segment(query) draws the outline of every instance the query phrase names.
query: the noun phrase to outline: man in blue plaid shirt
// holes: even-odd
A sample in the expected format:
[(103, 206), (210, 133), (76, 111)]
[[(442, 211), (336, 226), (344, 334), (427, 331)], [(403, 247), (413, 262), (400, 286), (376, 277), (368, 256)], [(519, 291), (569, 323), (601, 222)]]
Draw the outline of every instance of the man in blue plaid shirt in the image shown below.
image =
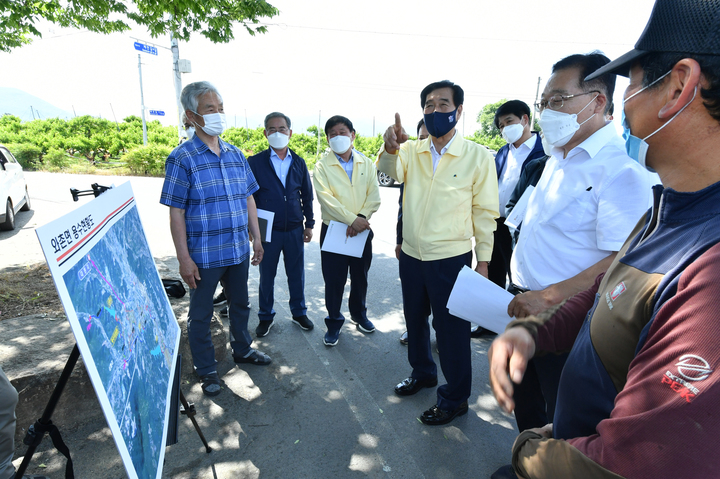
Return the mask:
[[(210, 397), (220, 393), (221, 389), (210, 330), (210, 324), (213, 314), (213, 298), (218, 282), (222, 283), (228, 301), (231, 345), (235, 362), (265, 365), (272, 361), (267, 355), (250, 347), (252, 340), (247, 328), (249, 313), (247, 284), (249, 264), (258, 265), (263, 256), (255, 202), (252, 195), (259, 187), (245, 158), (238, 148), (223, 141), (218, 136), (226, 129), (222, 97), (210, 82), (197, 82), (186, 85), (181, 95), (181, 102), (188, 120), (196, 127), (196, 136), (177, 147), (166, 160), (166, 173), (160, 202), (170, 207), (170, 225), (180, 267), (180, 274), (190, 288), (190, 305), (188, 315), (188, 335), (195, 368), (201, 378), (203, 392)], [(255, 239), (251, 258), (248, 230)]]

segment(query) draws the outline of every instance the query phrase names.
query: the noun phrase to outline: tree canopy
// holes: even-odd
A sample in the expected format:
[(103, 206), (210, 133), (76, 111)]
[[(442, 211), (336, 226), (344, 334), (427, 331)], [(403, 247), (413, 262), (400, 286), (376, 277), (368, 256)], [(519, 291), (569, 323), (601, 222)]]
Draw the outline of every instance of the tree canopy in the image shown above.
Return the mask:
[(481, 126), (479, 133), (483, 136), (491, 138), (496, 138), (500, 137), (500, 132), (496, 127), (494, 121), (495, 114), (499, 107), (506, 103), (507, 99), (502, 99), (494, 103), (486, 104), (477, 116), (477, 121)]
[(277, 16), (278, 10), (264, 0), (205, 0), (201, 2), (190, 0), (52, 0), (45, 1), (28, 0), (0, 1), (0, 14), (4, 20), (0, 24), (0, 51), (6, 52), (31, 42), (33, 36), (42, 36), (36, 25), (41, 19), (65, 27), (74, 27), (104, 34), (130, 30), (129, 20), (146, 28), (154, 38), (164, 34), (170, 34), (187, 42), (192, 33), (198, 32), (215, 43), (227, 43), (234, 38), (232, 28), (235, 23), (241, 23), (251, 35), (266, 32), (266, 27), (259, 24), (260, 18)]

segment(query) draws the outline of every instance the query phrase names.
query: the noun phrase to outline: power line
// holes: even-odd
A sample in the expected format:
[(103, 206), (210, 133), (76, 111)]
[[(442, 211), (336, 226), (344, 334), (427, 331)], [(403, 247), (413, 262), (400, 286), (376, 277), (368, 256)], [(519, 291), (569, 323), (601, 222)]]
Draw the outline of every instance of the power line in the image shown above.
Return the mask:
[[(414, 88), (391, 85), (360, 83), (344, 83), (322, 80), (315, 82), (318, 84), (331, 85), (337, 87), (383, 91), (419, 94), (423, 87)], [(526, 93), (522, 93), (473, 91), (465, 90), (465, 96), (495, 98), (525, 97), (529, 98), (533, 95)]]
[[(261, 26), (277, 26), (283, 28), (290, 28), (325, 31), (352, 33), (370, 34), (375, 35), (404, 36), (426, 38), (436, 38), (460, 40), (474, 40), (498, 42), (518, 42), (527, 43), (527, 39), (519, 39), (492, 37), (479, 37), (417, 33), (388, 32), (371, 30), (341, 29), (337, 28), (320, 27), (300, 25), (293, 25), (282, 23), (262, 23)], [(624, 43), (602, 42), (591, 42), (573, 41), (572, 43), (578, 45), (603, 45), (632, 47), (634, 44)], [(559, 44), (564, 44), (568, 43), (567, 41), (553, 40), (545, 40), (534, 38), (532, 43)]]

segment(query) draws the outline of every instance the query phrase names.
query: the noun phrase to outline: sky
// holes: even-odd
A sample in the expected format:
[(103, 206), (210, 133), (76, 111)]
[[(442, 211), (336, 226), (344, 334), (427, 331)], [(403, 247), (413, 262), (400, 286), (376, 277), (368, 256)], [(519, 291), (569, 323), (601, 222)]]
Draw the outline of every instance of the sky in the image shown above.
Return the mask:
[[(632, 49), (647, 23), (654, 0), (605, 0), (601, 2), (570, 2), (566, 0), (471, 0), (445, 1), (366, 0), (354, 2), (319, 0), (269, 0), (281, 13), (265, 20), (269, 32), (250, 36), (241, 25), (234, 28), (235, 39), (227, 44), (214, 44), (199, 34), (179, 44), (180, 58), (190, 60), (193, 72), (182, 75), (183, 85), (204, 79), (213, 83), (222, 95), (229, 126), (261, 127), (265, 114), (278, 110), (290, 116), (296, 133), (338, 114), (348, 117), (362, 136), (384, 132), (399, 112), (405, 128), (411, 132), (422, 115), (419, 94), (424, 85), (447, 78), (465, 89), (464, 114), (457, 127), (466, 136), (478, 129), (476, 118), (484, 105), (503, 99), (520, 99), (531, 105), (535, 100), (539, 76), (541, 93), (554, 63), (570, 54), (600, 50), (613, 59)], [(141, 53), (143, 95), (146, 109), (166, 111), (165, 117), (145, 115), (148, 120), (158, 119), (166, 125), (175, 124), (177, 113), (169, 35), (153, 39), (143, 28), (120, 34), (101, 35), (42, 23), (38, 26), (44, 37), (8, 53), (0, 53), (0, 87), (15, 87), (45, 100), (66, 111), (118, 120), (141, 113), (138, 53), (132, 45), (136, 40), (158, 46), (158, 56)], [(627, 81), (619, 77), (614, 100), (619, 106)]]

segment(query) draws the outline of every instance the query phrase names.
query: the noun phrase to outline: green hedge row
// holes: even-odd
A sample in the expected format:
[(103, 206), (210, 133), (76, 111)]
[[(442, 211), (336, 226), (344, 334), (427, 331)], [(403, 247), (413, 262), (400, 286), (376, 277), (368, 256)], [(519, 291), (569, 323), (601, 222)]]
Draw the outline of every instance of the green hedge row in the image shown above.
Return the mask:
[[(61, 171), (83, 162), (99, 167), (125, 167), (133, 175), (160, 176), (164, 175), (164, 162), (168, 155), (178, 145), (177, 128), (164, 126), (156, 120), (147, 123), (148, 145), (143, 147), (142, 120), (136, 116), (127, 117), (120, 123), (88, 116), (77, 117), (69, 120), (51, 119), (24, 122), (12, 115), (0, 116), (0, 144), (5, 144), (26, 170), (43, 169), (53, 171)], [(289, 143), (290, 148), (305, 159), (309, 169), (313, 168), (318, 158), (318, 133), (320, 134), (319, 151), (321, 155), (328, 147), (325, 132), (312, 125), (305, 133), (293, 133)], [(231, 127), (223, 133), (222, 138), (241, 149), (247, 157), (269, 148), (262, 127), (253, 129)], [(366, 137), (356, 135), (355, 149), (373, 159), (383, 144), (381, 135)], [(483, 144), (490, 140), (476, 135), (467, 139)]]

